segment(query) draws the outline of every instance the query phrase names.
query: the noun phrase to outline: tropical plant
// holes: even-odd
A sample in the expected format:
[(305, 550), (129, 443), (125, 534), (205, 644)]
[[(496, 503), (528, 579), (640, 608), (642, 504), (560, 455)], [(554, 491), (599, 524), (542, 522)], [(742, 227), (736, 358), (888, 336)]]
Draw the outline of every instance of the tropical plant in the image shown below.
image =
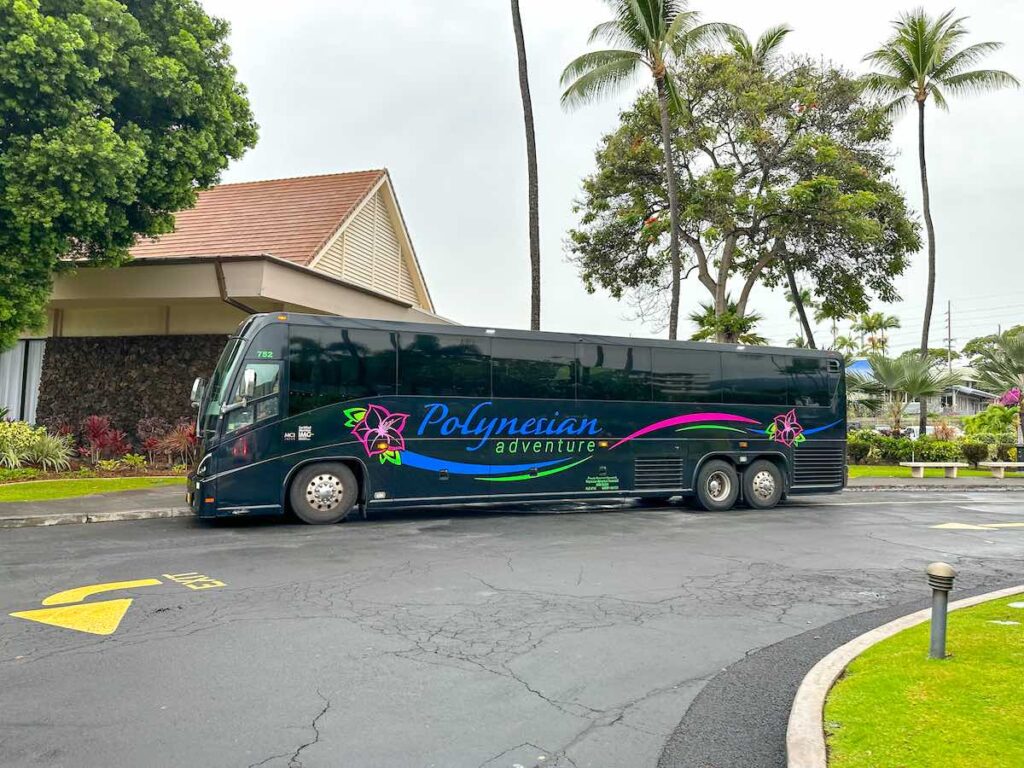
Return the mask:
[(198, 442), (196, 437), (195, 426), (192, 422), (183, 420), (174, 426), (162, 439), (160, 447), (161, 451), (167, 455), (170, 463), (171, 458), (177, 459), (177, 463), (186, 464), (191, 464), (194, 458), (194, 452)]
[(122, 469), (122, 463), (120, 459), (116, 458), (110, 459), (100, 459), (95, 462), (95, 465), (98, 470), (104, 472), (116, 472)]
[(671, 296), (668, 327), (669, 339), (677, 339), (681, 272), (679, 203), (670, 116), (670, 103), (680, 100), (668, 69), (673, 59), (697, 47), (718, 39), (730, 29), (729, 25), (714, 23), (699, 24), (699, 13), (688, 8), (686, 0), (607, 0), (615, 15), (615, 19), (599, 24), (591, 33), (587, 43), (603, 40), (616, 48), (585, 53), (572, 61), (561, 74), (561, 85), (566, 88), (561, 97), (562, 106), (570, 108), (598, 100), (631, 81), (642, 71), (647, 71), (653, 79), (657, 97), (669, 208), (669, 257), (671, 272)]
[(79, 450), (84, 457), (88, 458), (91, 463), (96, 464), (106, 456), (118, 456), (127, 452), (131, 446), (126, 433), (113, 427), (108, 416), (98, 415), (92, 415), (84, 418), (81, 429), (83, 445)]
[(43, 430), (28, 447), (24, 455), (24, 460), (45, 470), (54, 471), (61, 471), (70, 469), (70, 460), (73, 454), (73, 450), (70, 437), (66, 435), (50, 435)]
[(1015, 408), (995, 404), (972, 416), (966, 416), (962, 419), (965, 433), (968, 437), (988, 434), (1004, 437), (1008, 437), (1012, 435), (1017, 413)]
[(21, 466), (33, 444), (46, 432), (44, 428), (35, 428), (23, 421), (5, 421), (0, 421), (0, 465), (9, 469), (17, 469)]
[(981, 461), (985, 461), (988, 458), (990, 450), (988, 445), (982, 442), (964, 441), (960, 446), (962, 454), (966, 460), (976, 467)]
[(901, 327), (899, 318), (893, 315), (886, 315), (883, 311), (861, 313), (857, 318), (850, 329), (861, 334), (863, 348), (885, 355), (888, 345), (888, 338), (887, 331)]
[(833, 349), (847, 356), (853, 355), (860, 350), (860, 346), (856, 340), (848, 336), (840, 335), (835, 337), (833, 344)]
[(768, 66), (782, 44), (785, 38), (792, 30), (787, 24), (773, 26), (760, 35), (755, 43), (751, 43), (745, 31), (738, 27), (732, 27), (725, 30), (724, 35), (726, 41), (733, 52), (740, 60), (755, 68), (764, 69)]
[(147, 460), (145, 456), (135, 453), (127, 453), (120, 458), (120, 463), (123, 468), (134, 470), (144, 470), (147, 465)]
[[(812, 329), (807, 314), (807, 310), (817, 311), (818, 305), (810, 290), (806, 288), (798, 288), (794, 275), (789, 287), (789, 292), (785, 293), (786, 301), (790, 304), (789, 313), (790, 318), (796, 318), (798, 322), (798, 336), (801, 340), (801, 344), (794, 344), (793, 346), (816, 348)], [(789, 270), (786, 276), (791, 276), (793, 271)]]
[[(867, 86), (886, 101), (886, 109), (891, 114), (901, 114), (914, 102), (918, 109), (918, 152), (924, 217), (928, 242), (928, 277), (920, 348), (922, 356), (927, 354), (936, 281), (936, 237), (931, 211), (925, 145), (925, 106), (930, 97), (937, 109), (948, 110), (947, 97), (984, 92), (1020, 84), (1015, 77), (1005, 71), (971, 68), (992, 52), (1002, 47), (1000, 42), (983, 42), (961, 47), (968, 32), (964, 24), (966, 17), (956, 18), (952, 9), (936, 17), (929, 16), (922, 7), (903, 14), (892, 23), (892, 33), (882, 46), (864, 58), (878, 69), (866, 77)], [(921, 408), (920, 427), (924, 432), (927, 417), (926, 408)]]
[(829, 322), (832, 338), (831, 349), (838, 349), (839, 330), (838, 327), (839, 322), (847, 320), (847, 314), (840, 308), (830, 303), (822, 302), (815, 308), (814, 315), (814, 319), (815, 323)]
[(690, 321), (697, 325), (698, 330), (690, 337), (693, 341), (719, 340), (728, 343), (751, 345), (766, 345), (768, 340), (755, 332), (755, 327), (764, 318), (756, 312), (749, 312), (743, 315), (738, 314), (736, 302), (727, 296), (727, 308), (724, 313), (718, 314), (714, 305), (709, 303), (700, 303), (701, 310), (692, 312), (689, 316)]
[(934, 368), (929, 360), (914, 356), (893, 358), (873, 353), (868, 358), (871, 371), (869, 375), (850, 373), (847, 379), (853, 382), (853, 390), (867, 393), (880, 401), (879, 409), (889, 418), (893, 432), (898, 433), (902, 430), (902, 416), (907, 404), (911, 401), (934, 396), (962, 382), (962, 375)]
[[(1024, 421), (1024, 399), (1020, 394), (1024, 389), (1024, 334), (1006, 332), (997, 337), (994, 343), (981, 348), (973, 359), (973, 367), (978, 375), (978, 386), (991, 392), (1000, 393), (1006, 392), (1010, 397), (1005, 397), (1005, 402), (1015, 405), (1017, 412), (1016, 424), (1017, 444), (1024, 445), (1024, 433), (1021, 426)], [(1016, 398), (1011, 395), (1016, 388)]]
[(539, 330), (541, 310), (539, 210), (539, 189), (536, 145), (533, 110), (529, 82), (526, 50), (520, 10), (519, 0), (511, 0), (511, 9), (517, 53), (519, 83), (523, 108), (527, 157), (529, 250), (531, 274), (531, 330)]

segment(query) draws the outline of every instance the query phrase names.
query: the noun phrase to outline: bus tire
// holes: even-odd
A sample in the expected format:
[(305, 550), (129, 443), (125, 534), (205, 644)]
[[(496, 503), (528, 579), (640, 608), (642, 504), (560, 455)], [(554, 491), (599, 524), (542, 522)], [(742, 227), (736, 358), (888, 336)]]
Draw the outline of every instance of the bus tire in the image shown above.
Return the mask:
[(315, 463), (302, 468), (292, 480), (289, 491), (289, 498), (293, 512), (305, 523), (325, 525), (337, 523), (345, 519), (354, 507), (358, 497), (358, 482), (352, 471), (342, 463)]
[(698, 502), (702, 508), (708, 511), (727, 511), (733, 507), (739, 495), (739, 478), (733, 465), (726, 461), (718, 459), (713, 459), (702, 465), (697, 477), (696, 493)]
[(783, 499), (784, 485), (782, 474), (777, 465), (773, 462), (763, 459), (755, 461), (748, 466), (743, 475), (743, 497), (752, 509), (769, 509), (774, 507)]

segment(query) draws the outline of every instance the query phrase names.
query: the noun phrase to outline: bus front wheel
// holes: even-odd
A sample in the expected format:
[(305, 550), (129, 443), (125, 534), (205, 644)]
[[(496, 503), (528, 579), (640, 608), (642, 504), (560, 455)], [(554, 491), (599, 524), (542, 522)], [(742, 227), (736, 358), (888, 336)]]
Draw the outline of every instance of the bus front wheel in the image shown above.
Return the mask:
[(292, 510), (303, 522), (310, 524), (333, 524), (341, 521), (352, 511), (358, 496), (358, 483), (352, 471), (342, 463), (319, 463), (306, 466), (299, 471), (291, 483), (289, 494)]
[(761, 459), (753, 462), (746, 470), (743, 477), (743, 486), (744, 498), (751, 507), (757, 509), (767, 509), (775, 507), (782, 498), (784, 490), (783, 477), (777, 465), (770, 461)]
[(699, 505), (708, 511), (726, 511), (733, 507), (739, 495), (739, 478), (733, 465), (723, 460), (714, 459), (705, 463), (698, 473), (696, 493)]

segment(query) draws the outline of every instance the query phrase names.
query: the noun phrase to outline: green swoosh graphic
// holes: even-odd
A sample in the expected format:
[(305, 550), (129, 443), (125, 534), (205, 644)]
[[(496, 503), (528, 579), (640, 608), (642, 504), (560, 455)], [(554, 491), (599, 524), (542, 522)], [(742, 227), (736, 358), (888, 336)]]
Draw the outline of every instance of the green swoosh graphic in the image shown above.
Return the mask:
[(534, 479), (558, 473), (572, 468), (589, 460), (593, 456), (588, 456), (570, 464), (538, 472), (535, 476), (528, 473), (502, 477), (478, 477), (474, 479), (492, 482), (504, 482)]
[(699, 430), (706, 429), (728, 431), (746, 434), (744, 430), (728, 426), (714, 425), (698, 425), (694, 426), (683, 427), (676, 430), (677, 432), (693, 430)]

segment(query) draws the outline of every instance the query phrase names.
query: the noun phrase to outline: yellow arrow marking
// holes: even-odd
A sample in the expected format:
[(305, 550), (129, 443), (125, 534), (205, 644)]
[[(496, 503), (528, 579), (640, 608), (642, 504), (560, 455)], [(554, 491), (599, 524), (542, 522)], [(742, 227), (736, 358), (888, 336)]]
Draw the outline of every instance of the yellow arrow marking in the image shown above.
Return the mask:
[(975, 524), (953, 523), (948, 523), (932, 526), (933, 529), (958, 530), (990, 530), (1006, 528), (1024, 528), (1024, 522), (1011, 522), (1009, 523)]
[(115, 632), (132, 602), (131, 597), (85, 604), (33, 610), (11, 613), (11, 616), (67, 629), (99, 635), (110, 635)]
[(91, 595), (111, 591), (158, 585), (163, 582), (154, 578), (97, 584), (74, 588), (53, 594), (42, 601), (42, 605), (57, 605), (80, 602)]

